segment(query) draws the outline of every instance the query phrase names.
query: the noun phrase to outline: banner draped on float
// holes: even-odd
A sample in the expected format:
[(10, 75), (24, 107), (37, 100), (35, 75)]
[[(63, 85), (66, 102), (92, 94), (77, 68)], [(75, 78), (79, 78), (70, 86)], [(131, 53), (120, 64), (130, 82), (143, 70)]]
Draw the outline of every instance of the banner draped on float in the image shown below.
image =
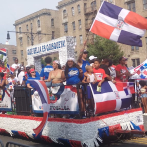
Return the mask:
[(114, 84), (110, 81), (106, 81), (102, 84), (101, 88), (101, 92), (99, 92), (97, 91), (97, 87), (98, 83), (94, 84), (90, 84), (90, 86), (91, 90), (90, 92), (88, 88), (88, 90), (89, 94), (92, 91), (93, 96), (95, 105), (95, 114), (103, 113), (106, 112), (115, 110), (119, 110), (121, 109), (130, 107), (132, 99), (132, 95), (135, 91), (134, 90), (134, 83), (128, 83), (130, 82), (122, 83), (118, 83)]
[(137, 46), (142, 47), (142, 44), (141, 37), (143, 37), (147, 28), (147, 19), (133, 12), (122, 8), (112, 4), (105, 1), (104, 1), (101, 6), (92, 25), (90, 30), (91, 32), (100, 36), (111, 40), (117, 42), (133, 46)]

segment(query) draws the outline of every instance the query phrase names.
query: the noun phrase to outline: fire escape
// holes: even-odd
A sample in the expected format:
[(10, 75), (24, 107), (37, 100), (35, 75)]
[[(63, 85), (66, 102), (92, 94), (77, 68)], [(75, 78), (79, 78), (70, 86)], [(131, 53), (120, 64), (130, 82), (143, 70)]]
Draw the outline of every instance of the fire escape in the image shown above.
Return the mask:
[(93, 21), (95, 18), (97, 13), (97, 9), (98, 9), (96, 5), (96, 3), (90, 5), (92, 6), (84, 9), (85, 19), (85, 25), (86, 35), (88, 35), (87, 42), (87, 44), (93, 44), (94, 42), (94, 34), (90, 32), (89, 31), (93, 22)]

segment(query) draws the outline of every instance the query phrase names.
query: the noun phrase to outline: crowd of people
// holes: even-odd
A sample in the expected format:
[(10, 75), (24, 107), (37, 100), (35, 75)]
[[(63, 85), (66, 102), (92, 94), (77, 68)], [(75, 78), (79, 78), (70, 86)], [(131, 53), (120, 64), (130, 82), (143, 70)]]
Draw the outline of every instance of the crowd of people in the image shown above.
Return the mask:
[[(60, 62), (56, 60), (52, 62), (52, 58), (48, 56), (48, 57), (45, 58), (46, 66), (42, 69), (40, 74), (35, 70), (35, 66), (33, 65), (29, 65), (25, 66), (18, 63), (18, 59), (16, 57), (15, 62), (11, 67), (15, 70), (13, 72), (4, 67), (4, 63), (0, 61), (0, 87), (2, 90), (7, 86), (11, 93), (12, 102), (13, 101), (14, 87), (15, 85), (26, 86), (31, 89), (35, 87), (29, 82), (29, 79), (39, 80), (43, 80), (46, 84), (46, 85), (49, 89), (49, 93), (51, 89), (51, 87), (61, 86), (66, 84), (67, 85), (75, 85), (83, 83), (92, 83), (94, 84), (98, 82), (99, 91), (100, 89), (101, 91), (101, 86), (104, 81), (111, 81), (115, 84), (117, 81), (124, 82), (128, 82), (128, 80), (131, 75), (128, 70), (126, 64), (126, 60), (128, 60), (124, 57), (119, 58), (119, 64), (115, 66), (112, 61), (111, 59), (106, 58), (101, 61), (96, 57), (93, 56), (93, 55), (89, 57), (89, 61), (87, 60), (88, 56), (88, 51), (84, 50), (79, 57), (77, 64), (74, 58), (68, 58), (66, 63), (67, 64), (61, 67)], [(83, 100), (83, 88), (79, 89), (80, 97), (80, 106), (82, 115), (86, 114), (85, 113), (85, 108)], [(91, 109), (95, 106), (93, 106), (93, 103), (90, 99), (89, 105)], [(0, 92), (0, 98), (2, 97)]]

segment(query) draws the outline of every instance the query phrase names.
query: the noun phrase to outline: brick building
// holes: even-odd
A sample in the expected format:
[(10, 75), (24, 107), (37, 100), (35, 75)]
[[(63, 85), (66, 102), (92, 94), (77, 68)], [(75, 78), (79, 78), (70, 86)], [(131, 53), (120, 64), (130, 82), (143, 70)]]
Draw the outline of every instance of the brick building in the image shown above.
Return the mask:
[[(26, 51), (27, 47), (28, 47), (32, 45), (32, 43), (31, 41), (33, 40), (33, 45), (38, 44), (44, 42), (46, 42), (53, 39), (58, 38), (60, 37), (59, 20), (59, 13), (57, 10), (43, 9), (34, 13), (24, 17), (18, 20), (16, 20), (14, 26), (15, 26), (15, 30), (21, 33), (17, 33), (16, 35), (17, 49), (17, 53), (19, 61), (20, 62), (24, 62), (25, 66), (27, 63), (27, 59), (26, 61), (27, 56)], [(37, 33), (32, 36), (33, 39), (32, 39), (31, 38), (31, 33), (30, 35), (31, 30), (33, 33)], [(51, 35), (43, 35), (40, 33), (49, 34)], [(23, 33), (20, 32), (28, 32), (29, 33)]]
[(7, 49), (8, 64), (11, 65), (14, 63), (14, 60), (17, 56), (17, 47), (13, 45), (0, 44), (0, 49), (4, 48)]
[[(75, 38), (76, 46), (76, 51), (78, 55), (80, 51), (83, 47), (83, 43), (86, 39), (88, 34), (89, 33), (88, 42), (89, 43), (93, 43), (95, 35), (89, 32), (90, 27), (91, 27), (92, 23), (103, 0), (72, 0), (74, 1), (68, 0), (63, 0), (58, 3), (57, 9), (58, 8), (59, 9), (60, 19), (60, 36), (72, 36)], [(122, 50), (124, 51), (125, 55), (128, 59), (128, 65), (131, 66), (133, 65), (134, 67), (141, 63), (142, 62), (147, 58), (147, 32), (145, 36), (146, 37), (142, 37), (143, 47), (137, 47), (120, 44), (119, 44)], [(105, 0), (107, 1), (121, 7), (135, 12), (143, 16), (143, 17), (147, 17), (147, 0)]]

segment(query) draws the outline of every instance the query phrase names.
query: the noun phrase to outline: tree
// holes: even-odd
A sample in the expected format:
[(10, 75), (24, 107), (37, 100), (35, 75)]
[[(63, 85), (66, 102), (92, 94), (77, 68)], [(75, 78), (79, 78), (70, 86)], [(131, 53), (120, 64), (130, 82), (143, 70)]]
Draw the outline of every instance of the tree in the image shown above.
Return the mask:
[(117, 43), (107, 39), (97, 36), (95, 39), (95, 40), (94, 44), (88, 44), (88, 46), (89, 56), (93, 55), (97, 57), (98, 57), (99, 61), (100, 60), (107, 58), (108, 58), (112, 60), (114, 65), (118, 64), (119, 62), (119, 58), (123, 56), (124, 55), (123, 50), (122, 52), (118, 44)]

